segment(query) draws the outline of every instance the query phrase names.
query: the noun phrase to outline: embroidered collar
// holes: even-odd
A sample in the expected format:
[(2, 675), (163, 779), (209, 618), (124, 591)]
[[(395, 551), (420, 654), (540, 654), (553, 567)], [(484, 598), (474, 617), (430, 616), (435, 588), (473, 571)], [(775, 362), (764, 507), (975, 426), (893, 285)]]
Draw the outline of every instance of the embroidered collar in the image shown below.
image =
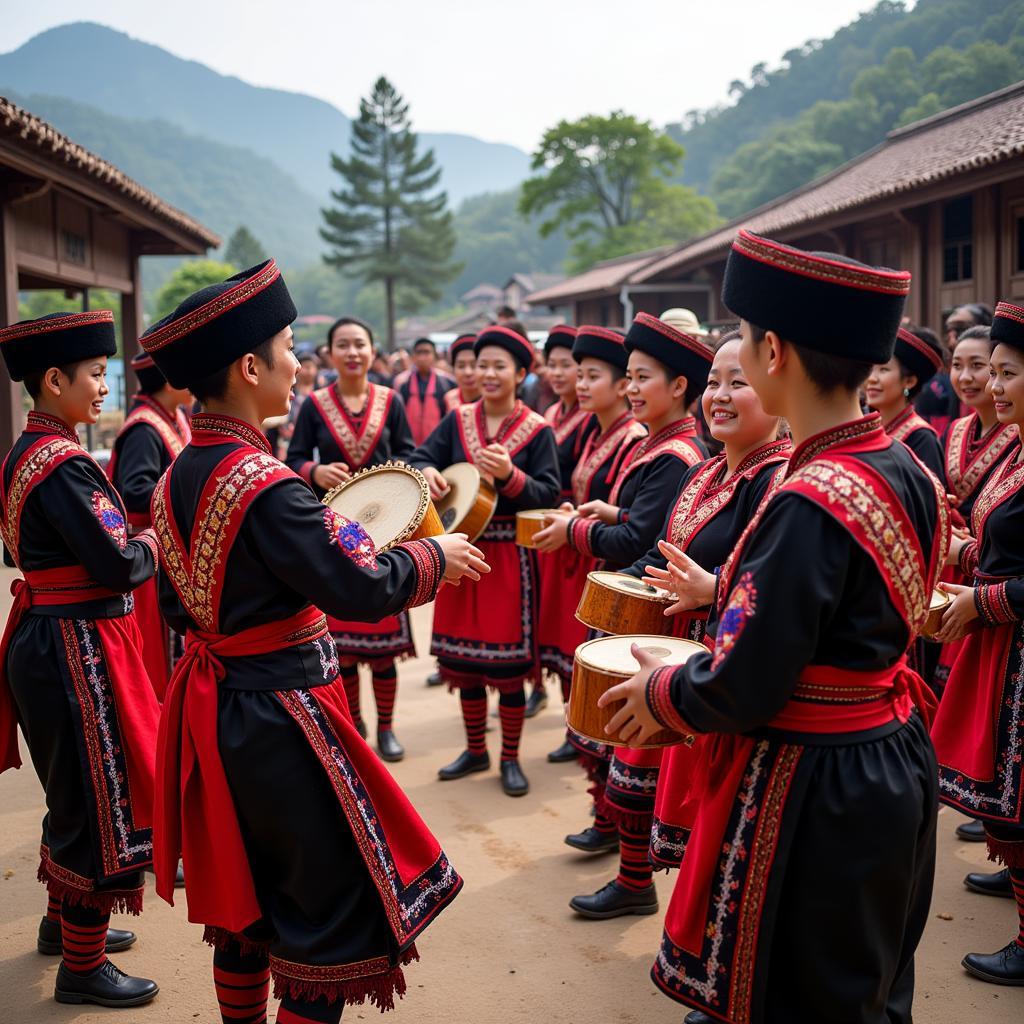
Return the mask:
[(885, 446), (877, 442), (888, 439), (877, 412), (872, 412), (859, 419), (854, 420), (829, 429), (811, 437), (795, 448), (791, 458), (787, 475), (791, 475), (797, 470), (834, 447), (853, 441), (868, 443), (874, 442), (880, 448)]
[(151, 409), (175, 429), (179, 426), (176, 418), (169, 413), (160, 402), (154, 399), (150, 395), (140, 392), (134, 396), (135, 408), (142, 406)]
[(525, 410), (523, 403), (517, 398), (512, 410), (501, 422), (493, 437), (487, 436), (487, 424), (483, 401), (477, 402), (474, 406), (479, 434), (485, 444), (502, 443), (514, 429)]
[(675, 437), (696, 437), (696, 422), (694, 416), (687, 416), (679, 420), (674, 421), (662, 429), (655, 435), (649, 435), (643, 439), (634, 451), (633, 460), (638, 460), (649, 452), (658, 448)]
[(62, 419), (31, 410), (27, 416), (26, 431), (34, 433), (53, 433), (76, 443), (80, 443), (77, 432)]
[(193, 443), (199, 445), (209, 445), (218, 444), (233, 439), (271, 455), (270, 444), (264, 434), (243, 421), (231, 416), (207, 413), (198, 413), (192, 418)]

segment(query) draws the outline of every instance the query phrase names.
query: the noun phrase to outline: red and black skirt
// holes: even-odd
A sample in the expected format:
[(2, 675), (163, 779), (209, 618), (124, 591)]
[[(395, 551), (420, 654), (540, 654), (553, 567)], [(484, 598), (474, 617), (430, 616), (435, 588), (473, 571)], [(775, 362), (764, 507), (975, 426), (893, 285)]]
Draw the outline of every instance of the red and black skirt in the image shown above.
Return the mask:
[(566, 685), (571, 683), (575, 650), (587, 637), (587, 627), (576, 619), (575, 614), (589, 572), (596, 567), (596, 561), (565, 546), (552, 553), (543, 553), (538, 556), (540, 567), (540, 613), (537, 627), (541, 664), (544, 671), (556, 677)]
[(417, 656), (408, 612), (402, 612), (397, 615), (387, 617), (376, 623), (369, 623), (341, 620), (328, 616), (328, 626), (334, 638), (341, 664), (364, 663), (372, 665), (377, 662), (404, 659)]

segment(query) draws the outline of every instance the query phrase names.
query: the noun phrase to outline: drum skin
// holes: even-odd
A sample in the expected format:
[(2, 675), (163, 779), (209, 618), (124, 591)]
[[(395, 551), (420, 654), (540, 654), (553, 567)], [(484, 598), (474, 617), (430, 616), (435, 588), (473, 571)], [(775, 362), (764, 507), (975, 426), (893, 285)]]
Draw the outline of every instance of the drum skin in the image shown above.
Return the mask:
[(673, 602), (671, 597), (626, 574), (598, 570), (589, 573), (576, 613), (576, 618), (585, 625), (609, 634), (659, 634), (667, 632), (670, 628), (663, 611)]
[(471, 542), (475, 542), (487, 528), (497, 507), (498, 497), (493, 485), (481, 475), (478, 469), (470, 463), (454, 463), (441, 473), (449, 484), (451, 490), (438, 502), (437, 509), (445, 533), (465, 533)]

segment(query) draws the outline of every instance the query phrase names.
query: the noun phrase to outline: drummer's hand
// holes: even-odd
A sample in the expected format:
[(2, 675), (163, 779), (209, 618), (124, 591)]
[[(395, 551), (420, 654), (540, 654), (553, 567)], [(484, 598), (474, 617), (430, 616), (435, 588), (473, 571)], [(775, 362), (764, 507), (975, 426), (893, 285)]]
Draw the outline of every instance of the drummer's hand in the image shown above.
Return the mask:
[(974, 588), (962, 585), (939, 582), (939, 588), (949, 593), (954, 598), (942, 616), (940, 628), (933, 638), (937, 642), (947, 643), (959, 640), (967, 634), (970, 623), (979, 617), (974, 598)]
[(347, 464), (339, 462), (321, 464), (315, 467), (312, 473), (313, 482), (323, 490), (330, 490), (351, 478), (351, 473)]
[(566, 545), (568, 541), (568, 523), (572, 517), (571, 513), (548, 513), (545, 517), (546, 526), (534, 535), (533, 542), (537, 550), (548, 553), (553, 552)]
[(580, 505), (577, 511), (582, 517), (595, 518), (608, 525), (615, 525), (618, 521), (619, 508), (601, 500), (593, 500)]
[(602, 708), (619, 701), (625, 702), (605, 728), (606, 735), (617, 738), (631, 746), (641, 745), (661, 727), (648, 708), (646, 700), (646, 689), (651, 673), (664, 664), (660, 659), (633, 644), (630, 650), (640, 665), (640, 671), (630, 679), (605, 691), (598, 700), (598, 706)]
[(479, 454), (476, 461), (479, 468), (493, 477), (496, 481), (503, 482), (511, 476), (513, 465), (508, 450), (501, 443), (492, 443), (484, 448)]
[[(653, 566), (646, 569), (644, 582), (667, 590), (678, 598), (676, 603), (666, 610), (666, 614), (674, 614), (710, 605), (714, 599), (717, 579), (714, 574), (706, 571), (675, 545), (662, 540), (658, 545), (660, 551), (667, 561), (667, 570), (657, 570)], [(665, 572), (664, 578), (658, 577)]]
[(558, 506), (558, 510), (569, 513), (573, 513), (575, 511), (575, 507), (570, 501), (564, 501)]
[(945, 563), (946, 566), (959, 566), (959, 557), (962, 550), (972, 539), (969, 533), (962, 537), (954, 531), (954, 535), (951, 541), (949, 549), (946, 556)]
[(480, 579), (481, 574), (490, 572), (490, 568), (486, 562), (483, 553), (469, 542), (467, 534), (462, 533), (454, 533), (431, 538), (440, 546), (445, 557), (445, 567), (444, 580), (457, 585), (463, 577), (476, 581)]
[(437, 501), (450, 491), (450, 485), (438, 469), (429, 466), (423, 468), (421, 472), (428, 484), (431, 499)]

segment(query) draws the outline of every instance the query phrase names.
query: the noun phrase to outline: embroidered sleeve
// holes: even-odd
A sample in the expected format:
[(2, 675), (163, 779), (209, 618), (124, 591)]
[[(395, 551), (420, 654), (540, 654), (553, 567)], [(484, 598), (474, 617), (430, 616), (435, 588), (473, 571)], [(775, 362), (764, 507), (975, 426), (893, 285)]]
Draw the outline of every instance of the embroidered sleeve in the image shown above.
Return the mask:
[(1007, 581), (996, 584), (985, 584), (978, 586), (974, 589), (974, 599), (976, 608), (983, 622), (990, 627), (1017, 621), (1020, 617), (1011, 605), (1007, 591)]
[(323, 510), (324, 525), (330, 538), (330, 543), (337, 546), (351, 561), (363, 568), (377, 569), (376, 549), (373, 542), (360, 524), (343, 516), (328, 507)]
[(977, 541), (970, 541), (961, 548), (958, 557), (958, 565), (962, 573), (968, 577), (972, 577), (977, 567), (979, 558), (978, 545)]
[(143, 544), (149, 550), (152, 555), (154, 566), (159, 565), (159, 547), (155, 531), (151, 528), (147, 528), (134, 536), (131, 541)]
[(512, 499), (517, 498), (523, 491), (525, 487), (527, 479), (527, 474), (520, 467), (513, 466), (510, 476), (502, 483), (496, 483), (496, 489), (503, 496)]
[(745, 572), (734, 586), (720, 618), (716, 635), (712, 670), (718, 667), (735, 645), (749, 621), (757, 612), (757, 589), (750, 572)]
[(685, 734), (690, 734), (695, 731), (691, 725), (686, 722), (672, 703), (671, 694), (672, 677), (675, 670), (674, 666), (664, 666), (654, 670), (648, 680), (646, 691), (646, 701), (648, 709), (659, 724), (668, 729)]
[(313, 472), (318, 464), (309, 460), (301, 464), (298, 469), (298, 474), (308, 483), (313, 484)]
[(422, 539), (399, 544), (396, 550), (403, 550), (411, 557), (415, 565), (417, 580), (415, 590), (404, 610), (423, 605), (433, 601), (444, 577), (445, 563), (443, 552), (437, 543), (429, 539)]
[(588, 519), (578, 516), (574, 516), (569, 521), (567, 529), (567, 542), (572, 549), (579, 553), (593, 556), (590, 540), (591, 535), (598, 524), (598, 519)]
[(93, 512), (103, 529), (121, 551), (125, 550), (128, 541), (126, 520), (122, 512), (103, 491), (95, 490), (92, 495), (91, 502)]

